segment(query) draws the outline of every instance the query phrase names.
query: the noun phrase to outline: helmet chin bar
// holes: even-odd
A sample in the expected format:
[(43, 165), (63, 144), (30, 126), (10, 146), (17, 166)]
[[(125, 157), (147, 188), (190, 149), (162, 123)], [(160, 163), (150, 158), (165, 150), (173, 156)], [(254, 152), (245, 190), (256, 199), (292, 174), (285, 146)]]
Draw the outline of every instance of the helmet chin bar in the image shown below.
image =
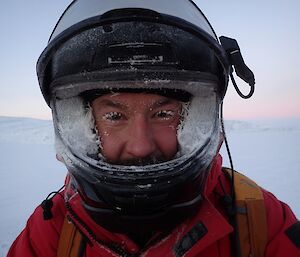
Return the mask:
[[(95, 222), (100, 225), (109, 230), (116, 232), (133, 232), (137, 233), (146, 231), (161, 230), (167, 230), (171, 229), (176, 225), (182, 222), (187, 216), (191, 216), (196, 213), (200, 205), (202, 199), (202, 195), (200, 193), (192, 199), (183, 203), (171, 206), (161, 211), (152, 214), (136, 215), (125, 215), (118, 212), (112, 209), (106, 208), (98, 208), (90, 206), (86, 201), (82, 202), (85, 209)], [(142, 222), (143, 226), (140, 226)]]

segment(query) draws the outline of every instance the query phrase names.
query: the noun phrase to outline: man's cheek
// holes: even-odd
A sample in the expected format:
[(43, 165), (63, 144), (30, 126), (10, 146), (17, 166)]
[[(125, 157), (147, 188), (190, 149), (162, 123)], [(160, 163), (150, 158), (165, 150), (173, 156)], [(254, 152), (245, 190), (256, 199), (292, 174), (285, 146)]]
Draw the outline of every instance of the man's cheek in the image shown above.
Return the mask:
[(157, 145), (160, 149), (164, 156), (165, 156), (169, 159), (173, 157), (176, 153), (178, 148), (177, 131), (178, 130), (169, 127), (168, 128), (162, 129), (156, 133), (155, 140)]
[(108, 131), (104, 131), (103, 134), (101, 134), (100, 138), (101, 142), (101, 146), (100, 150), (103, 156), (108, 159), (111, 160), (115, 160), (119, 157), (120, 153), (121, 145), (122, 144), (120, 139), (112, 133)]

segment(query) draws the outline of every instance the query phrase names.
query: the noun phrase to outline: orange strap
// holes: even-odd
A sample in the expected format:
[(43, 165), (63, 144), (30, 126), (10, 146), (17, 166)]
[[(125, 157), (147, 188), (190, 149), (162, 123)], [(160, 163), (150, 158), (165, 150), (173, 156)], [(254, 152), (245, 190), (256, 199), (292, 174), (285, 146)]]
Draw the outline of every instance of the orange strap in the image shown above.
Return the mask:
[[(242, 257), (264, 257), (264, 252), (266, 247), (267, 241), (267, 224), (266, 213), (263, 195), (261, 188), (253, 181), (247, 177), (235, 171), (234, 176), (234, 185), (237, 211), (236, 218), (238, 230), (241, 251)], [(231, 169), (222, 168), (230, 177), (231, 175)]]
[(65, 216), (59, 240), (58, 250), (57, 253), (57, 257), (78, 257), (78, 255), (82, 239), (82, 235), (72, 222), (69, 220), (68, 216)]

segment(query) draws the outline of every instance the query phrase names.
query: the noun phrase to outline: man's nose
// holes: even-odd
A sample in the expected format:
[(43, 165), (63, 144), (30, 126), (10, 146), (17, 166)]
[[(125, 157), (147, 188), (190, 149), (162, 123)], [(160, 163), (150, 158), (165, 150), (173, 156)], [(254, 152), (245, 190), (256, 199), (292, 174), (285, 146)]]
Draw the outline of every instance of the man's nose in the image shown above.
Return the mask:
[(126, 144), (127, 150), (127, 154), (128, 152), (131, 156), (139, 158), (143, 158), (152, 155), (155, 151), (155, 145), (154, 136), (152, 132), (151, 125), (147, 119), (141, 115), (137, 115), (131, 122), (129, 127), (127, 145)]

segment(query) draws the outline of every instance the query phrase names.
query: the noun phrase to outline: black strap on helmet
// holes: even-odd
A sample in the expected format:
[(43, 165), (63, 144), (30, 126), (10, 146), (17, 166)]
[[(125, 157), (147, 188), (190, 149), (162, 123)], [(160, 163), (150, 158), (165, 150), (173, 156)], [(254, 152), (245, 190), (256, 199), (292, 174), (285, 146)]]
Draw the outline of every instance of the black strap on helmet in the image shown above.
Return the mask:
[(232, 70), (231, 69), (230, 75), (231, 79), (236, 91), (242, 98), (247, 99), (251, 97), (253, 95), (254, 91), (255, 80), (253, 72), (248, 68), (244, 61), (238, 44), (236, 40), (234, 39), (223, 36), (219, 38), (222, 45), (227, 54), (230, 63), (234, 68), (237, 75), (239, 77), (247, 83), (249, 84), (250, 88), (250, 92), (246, 95), (242, 93), (238, 87), (232, 74)]

